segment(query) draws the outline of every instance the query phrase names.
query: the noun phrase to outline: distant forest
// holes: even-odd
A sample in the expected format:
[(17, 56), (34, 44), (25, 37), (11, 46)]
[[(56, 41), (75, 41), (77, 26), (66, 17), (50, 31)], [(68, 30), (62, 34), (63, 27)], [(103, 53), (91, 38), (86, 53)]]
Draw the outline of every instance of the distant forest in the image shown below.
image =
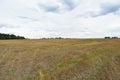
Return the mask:
[(25, 39), (25, 37), (21, 36), (17, 36), (13, 34), (8, 34), (0, 33), (0, 40), (4, 40), (15, 39)]

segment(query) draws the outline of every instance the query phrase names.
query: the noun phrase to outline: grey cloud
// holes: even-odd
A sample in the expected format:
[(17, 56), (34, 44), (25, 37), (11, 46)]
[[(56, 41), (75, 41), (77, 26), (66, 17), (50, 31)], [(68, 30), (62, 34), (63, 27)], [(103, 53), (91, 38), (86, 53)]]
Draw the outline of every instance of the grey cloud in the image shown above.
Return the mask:
[[(59, 12), (63, 11), (64, 13), (64, 9), (66, 11), (70, 11), (76, 8), (78, 4), (79, 3), (73, 0), (61, 0), (57, 3), (59, 4), (55, 4), (49, 3), (51, 4), (45, 3), (39, 3), (38, 6), (39, 8), (44, 10), (46, 12), (61, 13)], [(60, 6), (60, 4), (61, 4), (61, 5)]]
[(102, 10), (101, 11), (99, 14), (95, 14), (93, 13), (92, 12), (91, 17), (96, 17), (106, 15), (111, 13), (116, 14), (116, 13), (120, 8), (120, 4), (102, 4), (101, 7)]
[(16, 27), (9, 24), (0, 24), (0, 28), (11, 28)]
[(62, 0), (63, 4), (67, 6), (68, 10), (72, 10), (77, 6), (74, 1), (75, 0)]
[(120, 7), (119, 10), (115, 12), (115, 15), (119, 15), (120, 17)]
[(0, 24), (0, 28), (7, 27), (7, 24)]
[(24, 19), (29, 19), (29, 17), (19, 16), (18, 15), (19, 18)]
[(103, 9), (101, 13), (101, 15), (105, 15), (110, 13), (114, 13), (118, 10), (120, 9), (120, 4), (108, 4), (106, 5), (102, 5), (101, 8)]
[[(83, 14), (79, 15), (76, 16), (79, 17), (77, 16), (82, 17), (87, 17), (85, 18), (90, 17), (97, 17), (106, 15), (112, 13), (116, 15), (117, 15), (117, 11), (119, 11), (120, 9), (120, 4), (100, 4), (101, 11), (97, 13), (92, 11), (89, 11)], [(118, 14), (119, 14), (119, 13), (118, 12)]]
[(35, 21), (39, 21), (39, 20), (34, 18), (23, 16), (18, 16), (18, 18), (28, 20)]
[(60, 6), (59, 5), (55, 5), (43, 4), (39, 4), (37, 5), (45, 11), (48, 12), (59, 12), (59, 8)]
[(0, 28), (8, 29), (19, 28), (20, 26), (19, 25), (9, 24), (5, 23), (7, 24), (3, 23), (5, 24), (0, 24)]

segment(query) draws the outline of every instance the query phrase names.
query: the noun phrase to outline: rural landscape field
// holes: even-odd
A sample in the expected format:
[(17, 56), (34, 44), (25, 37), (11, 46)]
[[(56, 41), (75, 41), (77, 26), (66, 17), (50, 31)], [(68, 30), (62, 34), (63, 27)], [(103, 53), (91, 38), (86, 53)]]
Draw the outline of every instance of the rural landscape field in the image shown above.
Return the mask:
[(120, 39), (46, 39), (40, 40), (0, 40), (0, 80), (120, 80)]

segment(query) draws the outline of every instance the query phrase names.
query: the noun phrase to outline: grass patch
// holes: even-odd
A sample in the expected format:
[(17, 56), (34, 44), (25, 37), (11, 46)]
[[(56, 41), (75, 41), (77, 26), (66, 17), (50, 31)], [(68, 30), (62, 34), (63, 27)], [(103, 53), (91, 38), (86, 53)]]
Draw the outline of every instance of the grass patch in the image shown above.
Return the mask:
[(60, 68), (66, 68), (70, 66), (74, 66), (76, 64), (80, 61), (80, 58), (76, 58), (69, 61), (65, 62), (64, 62), (57, 64), (57, 67)]

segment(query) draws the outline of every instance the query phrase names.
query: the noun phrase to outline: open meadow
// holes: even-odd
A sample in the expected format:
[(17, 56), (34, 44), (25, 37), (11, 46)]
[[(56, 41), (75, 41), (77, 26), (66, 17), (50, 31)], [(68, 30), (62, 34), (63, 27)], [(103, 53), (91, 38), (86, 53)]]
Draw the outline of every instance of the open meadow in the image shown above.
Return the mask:
[(45, 39), (43, 40), (0, 40), (0, 80), (120, 80), (120, 39)]

